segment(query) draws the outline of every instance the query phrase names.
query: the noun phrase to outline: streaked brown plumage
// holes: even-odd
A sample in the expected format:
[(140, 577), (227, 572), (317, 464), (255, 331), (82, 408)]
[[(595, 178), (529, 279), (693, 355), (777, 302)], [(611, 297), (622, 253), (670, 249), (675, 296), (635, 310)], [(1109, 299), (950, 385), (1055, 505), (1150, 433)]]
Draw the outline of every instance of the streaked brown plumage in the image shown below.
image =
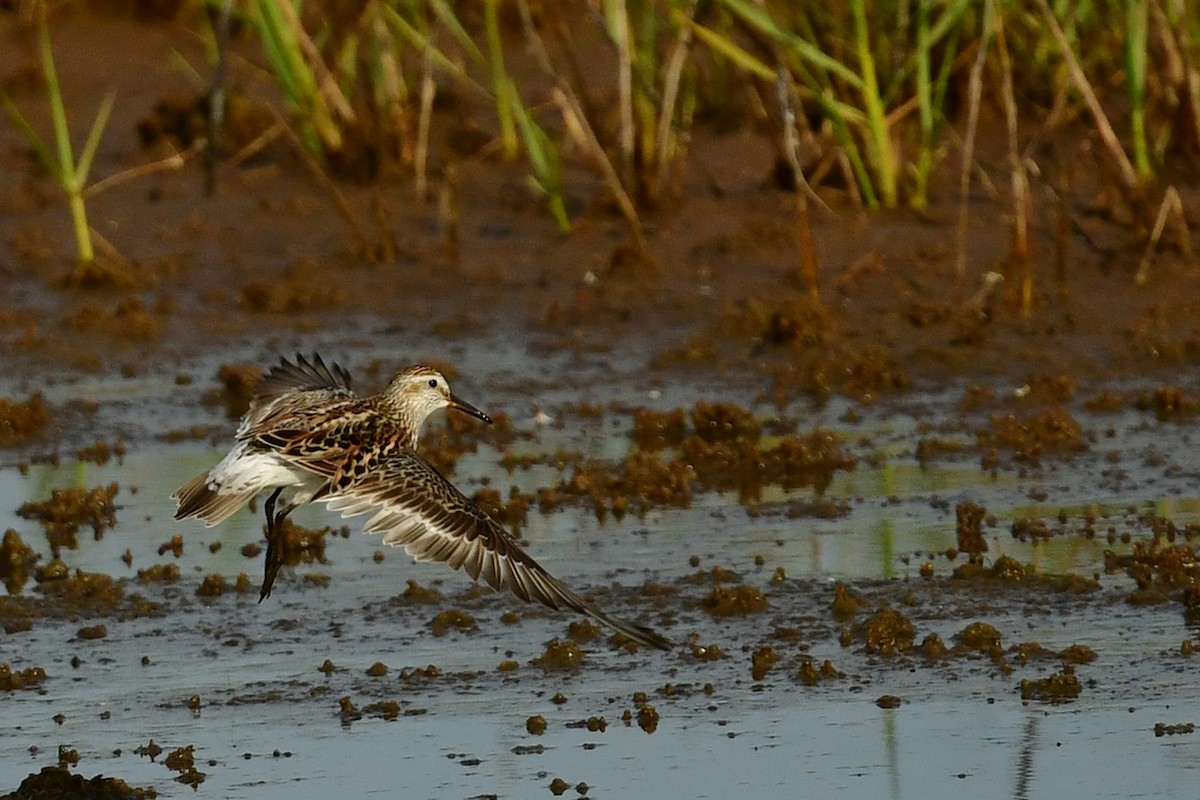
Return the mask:
[[(417, 561), (442, 561), (498, 589), (507, 589), (522, 600), (584, 613), (646, 646), (669, 650), (673, 643), (649, 629), (611, 617), (579, 597), (523, 551), (507, 531), (456, 488), (416, 451), (421, 426), (430, 413), (444, 407), (457, 409), (490, 423), (489, 416), (451, 394), (442, 374), (420, 364), (400, 371), (381, 393), (363, 398), (353, 392), (347, 371), (314, 355), (312, 362), (299, 355), (295, 364), (284, 359), (266, 375), (237, 431), (235, 446), (219, 464), (181, 487), (172, 495), (178, 502), (177, 518), (198, 517), (211, 526), (220, 523), (265, 489), (274, 490), (266, 503), (268, 550), (260, 601), (269, 595), (282, 560), (277, 535), (284, 518), (299, 505), (320, 500), (346, 517), (372, 513), (363, 531), (382, 534), (385, 544), (404, 547)], [(282, 492), (291, 489), (288, 505), (276, 513), (274, 504)]]

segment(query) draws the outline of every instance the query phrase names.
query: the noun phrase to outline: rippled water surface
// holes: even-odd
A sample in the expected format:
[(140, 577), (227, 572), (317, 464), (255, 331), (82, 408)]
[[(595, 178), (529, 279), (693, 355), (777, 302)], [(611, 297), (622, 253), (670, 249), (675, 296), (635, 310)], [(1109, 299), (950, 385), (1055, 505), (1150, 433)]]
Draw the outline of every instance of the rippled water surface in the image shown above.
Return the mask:
[[(166, 429), (223, 424), (220, 410), (197, 405), (215, 365), (195, 365), (196, 385), (176, 385), (171, 375), (135, 382), (67, 383), (46, 391), (52, 404), (87, 398), (99, 404), (89, 423), (104, 437), (129, 439), (128, 455), (102, 466), (73, 461), (0, 469), (0, 527), (16, 529), (46, 562), (50, 552), (36, 522), (15, 515), (22, 502), (46, 499), (53, 488), (119, 483), (117, 525), (96, 541), (87, 530), (63, 558), (72, 569), (107, 573), (163, 609), (148, 616), (34, 617), (31, 629), (0, 636), (0, 660), (17, 669), (40, 665), (48, 676), (37, 688), (0, 693), (0, 792), (57, 760), (60, 745), (78, 751), (77, 773), (113, 775), (168, 797), (539, 797), (560, 777), (569, 796), (614, 797), (1182, 797), (1194, 795), (1200, 772), (1200, 734), (1155, 736), (1155, 726), (1200, 722), (1196, 661), (1180, 652), (1191, 631), (1179, 603), (1131, 606), (1129, 578), (1104, 574), (1104, 551), (1130, 549), (1106, 530), (1147, 538), (1139, 516), (1157, 514), (1182, 529), (1200, 516), (1192, 429), (1133, 411), (1096, 417), (1071, 406), (1094, 437), (1087, 452), (1035, 468), (982, 470), (970, 425), (939, 437), (963, 442), (964, 455), (918, 464), (915, 443), (934, 426), (955, 422), (961, 389), (864, 408), (838, 401), (785, 413), (840, 435), (859, 460), (856, 470), (838, 473), (824, 497), (845, 503), (846, 513), (828, 519), (788, 512), (813, 492), (769, 489), (752, 512), (731, 493), (698, 494), (691, 506), (601, 522), (587, 509), (533, 510), (522, 536), (543, 565), (608, 609), (654, 626), (681, 643), (674, 653), (626, 653), (594, 640), (577, 672), (545, 672), (532, 662), (575, 618), (472, 592), (467, 578), (436, 565), (418, 564), (356, 532), (327, 539), (326, 562), (286, 568), (272, 598), (258, 605), (255, 591), (202, 598), (195, 592), (206, 574), (260, 576), (261, 558), (242, 555), (242, 545), (261, 540), (261, 519), (246, 511), (216, 529), (172, 521), (171, 490), (219, 458), (228, 441), (167, 444), (153, 438)], [(550, 359), (532, 373), (519, 372), (514, 353), (451, 352), (462, 372), (455, 392), (491, 411), (506, 411), (523, 434), (512, 453), (577, 450), (592, 458), (619, 458), (628, 451), (632, 406), (666, 409), (718, 398), (751, 406), (764, 418), (776, 413), (745, 392), (695, 381), (664, 385), (605, 356)], [(934, 632), (950, 646), (968, 623), (982, 619), (998, 629), (1005, 648), (1034, 641), (1053, 652), (1078, 643), (1096, 651), (1096, 661), (1075, 667), (1082, 684), (1078, 700), (1057, 705), (1022, 700), (1018, 684), (1062, 671), (1059, 659), (956, 655), (931, 662), (919, 653), (887, 657), (838, 641), (844, 626), (830, 613), (834, 582), (845, 581), (867, 600), (858, 622), (885, 603), (903, 611), (914, 623), (917, 643)], [(969, 500), (989, 509), (989, 560), (1008, 554), (1048, 575), (1099, 576), (1100, 589), (1081, 595), (1028, 584), (974, 586), (948, 578), (957, 564), (939, 554), (955, 544), (955, 503)], [(499, 451), (483, 446), (459, 461), (454, 479), (470, 493), (483, 481), (532, 493), (562, 477), (550, 467), (504, 472)], [(765, 613), (716, 619), (700, 607), (712, 580), (690, 577), (717, 565), (734, 571), (768, 597)], [(195, 793), (161, 763), (167, 752), (191, 744), (204, 781)], [(479, 630), (434, 636), (429, 621), (447, 607), (471, 612)], [(1009, 529), (1019, 517), (1040, 518), (1062, 530), (1040, 545), (1016, 540)], [(795, 677), (806, 658), (830, 662), (842, 675), (809, 687)], [(137, 570), (175, 562), (182, 572), (176, 583), (139, 583)], [(751, 675), (751, 651), (770, 644), (781, 658), (760, 681)], [(410, 579), (444, 594), (439, 605), (421, 605), (401, 595)], [(342, 522), (320, 508), (298, 511), (297, 522), (315, 527)], [(653, 733), (638, 726), (638, 709), (647, 702), (660, 716)], [(80, 640), (81, 626), (105, 623), (105, 638)], [(543, 715), (548, 729), (540, 737), (525, 729), (529, 716)], [(133, 753), (152, 739), (165, 750), (156, 760)], [(158, 550), (177, 533), (185, 540), (181, 555)], [(608, 409), (601, 417), (577, 412), (582, 399)], [(1094, 538), (1082, 535), (1085, 513), (1096, 517)], [(895, 709), (876, 704), (884, 694), (901, 698)], [(395, 719), (371, 705), (395, 701)], [(555, 422), (535, 425), (535, 404)], [(932, 580), (918, 574), (923, 561), (934, 567)], [(387, 674), (367, 676), (377, 661)], [(31, 581), (22, 594), (41, 596)]]

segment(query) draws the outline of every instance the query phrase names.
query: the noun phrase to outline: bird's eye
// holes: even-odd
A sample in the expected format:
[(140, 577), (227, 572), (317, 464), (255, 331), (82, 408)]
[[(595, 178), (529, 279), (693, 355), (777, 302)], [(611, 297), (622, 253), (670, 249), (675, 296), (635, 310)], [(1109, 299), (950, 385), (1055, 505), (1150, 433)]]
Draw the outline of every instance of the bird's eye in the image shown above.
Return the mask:
[(435, 379), (430, 379), (428, 382), (429, 387), (432, 388), (437, 388), (439, 382)]

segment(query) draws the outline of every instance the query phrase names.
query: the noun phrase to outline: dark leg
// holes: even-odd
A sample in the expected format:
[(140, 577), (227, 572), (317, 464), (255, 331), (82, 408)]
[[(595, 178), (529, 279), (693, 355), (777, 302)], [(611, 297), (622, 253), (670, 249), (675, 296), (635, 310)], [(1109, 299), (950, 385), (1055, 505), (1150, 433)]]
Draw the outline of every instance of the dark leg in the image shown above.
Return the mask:
[(290, 506), (276, 517), (275, 510), (275, 503), (282, 491), (281, 487), (276, 489), (267, 500), (264, 507), (266, 519), (267, 531), (266, 535), (268, 543), (264, 571), (264, 578), (260, 594), (260, 603), (270, 595), (272, 586), (276, 576), (282, 564), (282, 543), (278, 541), (279, 528), (283, 518), (292, 510)]

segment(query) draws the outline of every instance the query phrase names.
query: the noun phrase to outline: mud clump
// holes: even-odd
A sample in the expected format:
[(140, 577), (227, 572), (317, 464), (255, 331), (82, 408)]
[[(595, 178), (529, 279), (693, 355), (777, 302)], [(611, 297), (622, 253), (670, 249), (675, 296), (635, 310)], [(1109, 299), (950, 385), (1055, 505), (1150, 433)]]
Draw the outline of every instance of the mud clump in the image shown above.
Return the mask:
[(386, 700), (366, 705), (362, 710), (364, 714), (374, 716), (387, 721), (393, 721), (399, 718), (401, 711), (399, 703), (394, 700)]
[(1137, 606), (1167, 602), (1175, 592), (1189, 609), (1196, 605), (1196, 589), (1200, 584), (1200, 561), (1193, 546), (1185, 543), (1169, 544), (1166, 538), (1158, 535), (1148, 541), (1134, 541), (1129, 555), (1119, 555), (1111, 551), (1105, 551), (1105, 573), (1124, 572), (1135, 581), (1136, 588), (1129, 596), (1129, 601)]
[(10, 595), (18, 594), (28, 580), (37, 560), (37, 554), (26, 545), (18, 533), (12, 529), (8, 529), (0, 542), (0, 577)]
[(766, 449), (761, 446), (762, 426), (749, 411), (732, 404), (698, 402), (692, 411), (690, 434), (681, 408), (667, 413), (640, 409), (634, 415), (633, 439), (638, 448), (622, 461), (574, 459), (572, 477), (553, 488), (539, 490), (539, 508), (546, 513), (568, 500), (591, 505), (602, 522), (610, 514), (619, 519), (628, 512), (643, 515), (652, 508), (667, 506), (688, 507), (695, 487), (703, 491), (737, 490), (741, 503), (758, 502), (766, 485), (777, 485), (789, 490), (813, 485), (819, 495), (829, 485), (835, 472), (854, 468), (858, 460), (846, 453), (837, 437), (821, 431), (783, 437)]
[(1002, 656), (1001, 636), (995, 627), (985, 622), (975, 622), (970, 624), (953, 637), (957, 643), (957, 648), (963, 651), (979, 652), (987, 654), (994, 658), (998, 658)]
[(1090, 663), (1096, 659), (1097, 655), (1089, 646), (1075, 644), (1070, 646), (1058, 652), (1058, 656), (1064, 663), (1079, 664), (1085, 664)]
[(985, 468), (991, 466), (986, 450), (1005, 450), (1010, 452), (1014, 461), (1035, 466), (1041, 465), (1043, 457), (1051, 456), (1067, 458), (1088, 448), (1082, 428), (1065, 409), (1058, 407), (1048, 407), (1028, 416), (1019, 418), (1012, 414), (992, 417), (989, 429), (980, 430), (977, 435), (979, 446), (985, 450)]
[(227, 588), (227, 583), (225, 579), (222, 575), (213, 573), (205, 576), (202, 582), (195, 592), (198, 597), (212, 598), (222, 596)]
[(867, 607), (867, 600), (853, 591), (846, 584), (837, 583), (834, 588), (834, 598), (830, 606), (835, 620), (842, 622), (850, 621), (862, 608)]
[(708, 403), (701, 401), (696, 404), (692, 414), (693, 428), (697, 437), (710, 444), (721, 442), (757, 441), (761, 434), (761, 426), (754, 418), (751, 413), (731, 403)]
[(103, 624), (96, 624), (98, 625), (87, 626), (80, 628), (77, 633), (78, 640), (95, 640), (107, 637), (107, 627)]
[(478, 631), (478, 624), (474, 617), (465, 611), (458, 609), (449, 609), (436, 614), (430, 622), (430, 627), (434, 636), (443, 637), (452, 629), (467, 632), (473, 632)]
[(90, 462), (99, 465), (106, 464), (115, 457), (121, 463), (126, 453), (126, 447), (123, 441), (119, 440), (113, 443), (102, 440), (98, 440), (92, 444), (81, 448), (76, 451), (76, 459), (82, 462)]
[(967, 553), (973, 559), (988, 551), (988, 544), (982, 533), (982, 527), (986, 514), (986, 508), (970, 502), (957, 504), (955, 509), (956, 515), (956, 533), (958, 550)]
[(866, 620), (855, 627), (854, 632), (864, 643), (866, 652), (888, 656), (907, 651), (913, 647), (915, 628), (910, 620), (902, 613), (888, 606), (882, 606)]
[(0, 663), (0, 691), (14, 691), (33, 687), (44, 681), (47, 677), (43, 667), (30, 667), (23, 670), (14, 671), (7, 663)]
[(770, 670), (779, 661), (779, 655), (773, 647), (765, 646), (756, 649), (751, 656), (751, 662), (752, 668), (751, 672), (753, 680), (758, 681), (762, 681)]
[(237, 419), (246, 413), (257, 387), (263, 376), (262, 366), (250, 363), (239, 363), (237, 364), (223, 364), (219, 367), (217, 376), (222, 388), (206, 394), (203, 401), (208, 405), (224, 405), (226, 416), (231, 419)]
[(569, 497), (592, 506), (598, 519), (603, 521), (610, 513), (618, 519), (631, 512), (643, 515), (653, 508), (665, 506), (684, 507), (690, 506), (692, 473), (687, 465), (678, 461), (664, 461), (653, 454), (638, 451), (622, 462), (591, 461), (576, 465), (570, 478), (549, 489), (539, 489), (539, 507), (544, 513), (552, 510)]
[(650, 452), (678, 448), (686, 438), (688, 430), (684, 410), (678, 408), (665, 413), (639, 407), (634, 413), (632, 437), (638, 448)]
[(442, 594), (435, 589), (421, 586), (416, 580), (408, 579), (407, 583), (407, 587), (401, 595), (404, 601), (410, 603), (419, 604), (436, 605), (441, 603), (443, 599)]
[[(77, 305), (67, 317), (66, 324), (73, 331), (98, 335), (126, 342), (139, 343), (151, 342), (161, 338), (161, 317), (170, 312), (171, 302), (165, 299), (152, 308), (148, 308), (139, 296), (124, 297), (109, 309), (95, 301), (85, 301)], [(88, 285), (119, 284), (127, 286), (140, 282), (140, 278), (120, 262), (95, 260), (90, 267), (81, 266), (71, 278), (74, 285)]]
[(796, 679), (805, 686), (815, 686), (824, 681), (844, 677), (843, 673), (836, 669), (830, 660), (826, 660), (819, 664), (812, 657), (805, 657), (796, 675)]
[(1066, 666), (1062, 673), (1055, 673), (1043, 678), (1032, 680), (1023, 680), (1019, 683), (1022, 700), (1027, 701), (1032, 700), (1042, 702), (1057, 704), (1073, 701), (1080, 696), (1082, 685), (1070, 666)]
[(735, 587), (717, 586), (700, 601), (701, 607), (715, 617), (727, 617), (761, 613), (769, 608), (768, 600), (762, 592), (753, 586), (742, 585)]
[(168, 769), (181, 773), (174, 779), (178, 782), (195, 788), (205, 781), (205, 774), (200, 772), (196, 769), (194, 755), (194, 745), (176, 749), (168, 754), (163, 763)]
[(556, 638), (548, 643), (542, 655), (537, 658), (533, 659), (533, 663), (538, 665), (547, 673), (557, 671), (572, 671), (577, 669), (584, 660), (584, 653), (576, 642), (570, 640), (562, 641)]
[(924, 656), (930, 661), (937, 661), (943, 658), (949, 650), (941, 638), (935, 633), (930, 633), (923, 639), (919, 649)]
[(1151, 411), (1159, 421), (1181, 420), (1193, 417), (1200, 412), (1200, 398), (1190, 396), (1177, 386), (1160, 386), (1151, 391), (1140, 392), (1134, 403), (1136, 409), (1143, 412)]
[(569, 623), (567, 637), (578, 644), (586, 644), (599, 638), (602, 633), (602, 629), (589, 619), (581, 619)]
[(314, 259), (305, 257), (288, 266), (281, 277), (270, 280), (255, 280), (244, 285), (239, 296), (239, 304), (252, 312), (275, 314), (287, 314), (340, 307), (347, 301), (347, 294), (337, 281), (329, 281), (322, 265)]
[(34, 394), (24, 401), (19, 401), (9, 397), (0, 397), (0, 447), (10, 447), (32, 441), (44, 440), (46, 427), (50, 421), (50, 413), (41, 394)]
[(65, 489), (52, 489), (50, 500), (39, 502), (26, 502), (16, 510), (20, 517), (41, 521), (54, 555), (57, 556), (61, 548), (75, 549), (78, 545), (77, 534), (80, 527), (85, 524), (91, 524), (96, 540), (101, 539), (105, 530), (116, 524), (114, 499), (120, 489), (115, 481), (107, 486), (98, 486), (88, 489), (80, 487)]
[(509, 528), (515, 535), (520, 536), (521, 530), (527, 522), (529, 510), (534, 501), (534, 496), (520, 492), (515, 485), (510, 491), (508, 502), (504, 501), (499, 491), (490, 487), (484, 487), (475, 492), (472, 499), (478, 506), (499, 522)]
[(638, 726), (646, 733), (651, 734), (657, 730), (660, 722), (660, 716), (658, 711), (653, 705), (645, 704), (638, 709), (636, 716)]
[(317, 529), (309, 529), (296, 524), (287, 518), (277, 530), (283, 565), (294, 566), (301, 564), (327, 563), (325, 555), (326, 537), (330, 535), (348, 535), (348, 528), (344, 527), (338, 530), (328, 527)]
[(172, 563), (166, 564), (158, 564), (142, 569), (138, 569), (137, 575), (139, 582), (146, 583), (173, 583), (179, 581), (181, 574), (178, 564)]
[(46, 766), (38, 773), (27, 776), (13, 794), (4, 796), (3, 800), (25, 800), (29, 798), (53, 798), (57, 800), (151, 800), (159, 795), (153, 788), (145, 789), (131, 786), (123, 780), (98, 775), (90, 779), (72, 773), (64, 766)]
[(115, 613), (119, 609), (124, 598), (124, 588), (110, 576), (102, 573), (86, 573), (78, 570), (74, 576), (45, 581), (41, 586), (41, 591), (49, 603), (43, 603), (43, 613), (58, 613), (103, 616)]

